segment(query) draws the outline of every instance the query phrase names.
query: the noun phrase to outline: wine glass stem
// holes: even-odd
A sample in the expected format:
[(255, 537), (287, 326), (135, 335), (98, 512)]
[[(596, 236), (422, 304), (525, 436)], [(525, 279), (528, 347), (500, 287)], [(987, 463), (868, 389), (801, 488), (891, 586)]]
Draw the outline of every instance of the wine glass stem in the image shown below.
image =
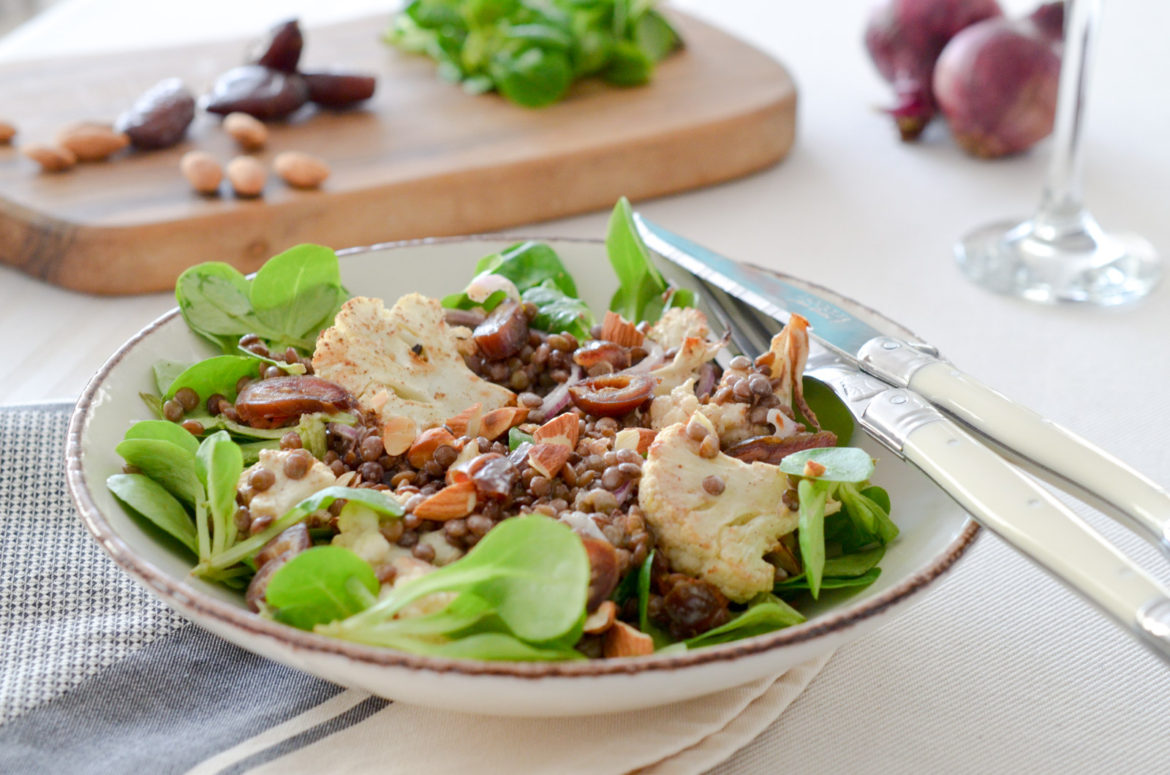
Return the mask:
[(1055, 119), (1052, 153), (1040, 207), (1036, 220), (1058, 231), (1078, 228), (1082, 212), (1083, 120), (1087, 97), (1088, 73), (1095, 47), (1102, 0), (1068, 0), (1065, 5), (1064, 42)]

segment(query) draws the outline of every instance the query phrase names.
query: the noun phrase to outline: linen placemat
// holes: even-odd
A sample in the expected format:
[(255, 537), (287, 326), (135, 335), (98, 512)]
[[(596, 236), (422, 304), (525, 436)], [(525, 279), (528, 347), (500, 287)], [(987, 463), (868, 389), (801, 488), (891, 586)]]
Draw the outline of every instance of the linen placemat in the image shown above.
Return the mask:
[(453, 713), (392, 702), (343, 688), (244, 651), (186, 622), (132, 581), (98, 548), (77, 517), (65, 486), (62, 460), (70, 405), (0, 407), (0, 772), (9, 773), (312, 773), (618, 773), (636, 771), (658, 775), (699, 773), (726, 759), (774, 722), (828, 661), (828, 655), (778, 675), (700, 699), (644, 711), (565, 719), (509, 719)]

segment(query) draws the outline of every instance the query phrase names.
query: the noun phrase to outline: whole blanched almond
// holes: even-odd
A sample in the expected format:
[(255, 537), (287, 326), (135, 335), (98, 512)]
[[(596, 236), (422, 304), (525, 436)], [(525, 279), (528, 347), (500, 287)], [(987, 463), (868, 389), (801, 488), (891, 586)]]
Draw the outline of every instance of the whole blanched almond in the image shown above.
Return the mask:
[(8, 144), (17, 133), (17, 129), (13, 124), (4, 121), (0, 121), (0, 144)]
[(257, 197), (262, 193), (267, 179), (267, 174), (262, 164), (253, 157), (245, 156), (240, 156), (231, 160), (226, 167), (227, 177), (235, 193), (241, 197)]
[(253, 151), (263, 148), (268, 139), (268, 130), (265, 124), (247, 113), (239, 112), (234, 112), (227, 115), (223, 122), (223, 128), (244, 150)]
[(195, 150), (184, 154), (180, 162), (180, 170), (195, 191), (202, 194), (211, 194), (216, 193), (223, 178), (223, 170), (218, 160), (208, 152)]
[(130, 145), (130, 137), (124, 133), (115, 131), (111, 125), (94, 122), (86, 122), (71, 126), (62, 131), (57, 139), (59, 145), (73, 153), (79, 161), (100, 161)]
[(278, 154), (274, 160), (274, 168), (279, 176), (289, 185), (297, 188), (310, 189), (319, 187), (330, 174), (330, 168), (322, 159), (306, 153), (295, 151), (288, 151)]
[(27, 157), (38, 163), (44, 172), (58, 172), (70, 169), (76, 164), (77, 158), (73, 152), (63, 147), (44, 144), (32, 144), (21, 147), (21, 152)]

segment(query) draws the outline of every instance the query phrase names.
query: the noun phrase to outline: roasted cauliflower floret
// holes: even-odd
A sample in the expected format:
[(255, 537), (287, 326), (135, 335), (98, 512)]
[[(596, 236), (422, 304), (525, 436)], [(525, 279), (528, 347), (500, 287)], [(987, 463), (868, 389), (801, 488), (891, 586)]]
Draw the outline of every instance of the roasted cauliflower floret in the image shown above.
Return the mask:
[(313, 359), (315, 373), (348, 389), (363, 409), (375, 413), (385, 429), (394, 428), (393, 434), (384, 432), (389, 454), (402, 453), (420, 431), (437, 426), (478, 402), (484, 412), (514, 403), (514, 392), (480, 378), (467, 367), (460, 353), (461, 336), (446, 323), (440, 302), (414, 293), (401, 297), (389, 311), (379, 299), (357, 297), (344, 304), (331, 327), (320, 334)]
[[(769, 591), (774, 584), (775, 568), (763, 559), (781, 537), (797, 529), (798, 515), (785, 507), (782, 496), (789, 487), (788, 477), (773, 464), (745, 463), (720, 453), (709, 459), (700, 455), (700, 443), (691, 438), (682, 422), (662, 430), (650, 448), (640, 481), (639, 504), (658, 537), (658, 544), (675, 570), (709, 581), (731, 600), (744, 603), (759, 593)], [(702, 486), (707, 477), (718, 477), (723, 488)], [(699, 413), (693, 417), (713, 433), (714, 427)]]
[(686, 423), (696, 411), (700, 412), (712, 422), (722, 446), (727, 447), (754, 436), (767, 432), (767, 427), (754, 426), (749, 419), (749, 405), (742, 403), (731, 402), (723, 404), (701, 404), (694, 392), (695, 379), (691, 378), (665, 395), (654, 398), (650, 407), (650, 424), (653, 429), (660, 430), (676, 423)]
[(799, 315), (793, 314), (781, 332), (773, 337), (769, 352), (763, 355), (761, 363), (769, 367), (771, 378), (781, 380), (774, 392), (785, 408), (794, 404), (806, 418), (818, 425), (815, 415), (805, 400), (803, 393), (803, 375), (809, 352), (808, 320)]
[(667, 350), (681, 347), (684, 341), (689, 338), (707, 339), (710, 333), (707, 318), (701, 310), (694, 308), (672, 308), (665, 311), (659, 319), (647, 332), (647, 336)]
[(337, 479), (328, 466), (315, 458), (303, 477), (296, 480), (285, 474), (285, 463), (294, 452), (290, 450), (261, 449), (257, 463), (243, 471), (237, 489), (246, 487), (254, 471), (262, 468), (271, 472), (275, 478), (274, 483), (265, 490), (255, 493), (249, 504), (249, 510), (253, 518), (267, 516), (277, 520), (301, 501), (319, 491), (336, 483)]
[(709, 341), (705, 338), (689, 337), (683, 340), (672, 362), (651, 371), (650, 375), (658, 381), (653, 395), (660, 396), (669, 394), (672, 390), (695, 376), (702, 365), (713, 359), (724, 345), (723, 341)]

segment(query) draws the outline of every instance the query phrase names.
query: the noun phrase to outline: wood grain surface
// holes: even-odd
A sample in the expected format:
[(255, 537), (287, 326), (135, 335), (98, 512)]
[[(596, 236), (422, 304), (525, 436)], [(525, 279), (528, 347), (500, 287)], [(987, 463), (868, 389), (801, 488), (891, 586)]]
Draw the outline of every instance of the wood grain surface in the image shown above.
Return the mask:
[[(745, 175), (781, 160), (794, 141), (796, 94), (791, 78), (781, 64), (731, 36), (682, 14), (673, 15), (688, 46), (661, 64), (651, 85), (621, 90), (593, 80), (578, 83), (564, 102), (537, 111), (517, 107), (494, 95), (472, 96), (436, 78), (432, 61), (391, 50), (378, 40), (387, 16), (307, 30), (303, 67), (347, 66), (379, 75), (377, 94), (363, 109), (338, 113), (306, 108), (286, 123), (271, 125), (269, 145), (257, 155), (268, 165), (280, 150), (303, 150), (328, 160), (333, 173), (320, 191), (293, 191), (272, 174), (260, 200), (235, 199), (225, 183), (216, 198), (194, 194), (177, 168), (180, 156), (195, 147), (210, 151), (225, 163), (238, 152), (214, 116), (199, 112), (182, 144), (163, 151), (122, 153), (105, 162), (81, 165), (65, 173), (43, 174), (14, 147), (0, 147), (0, 261), (62, 287), (98, 294), (132, 294), (169, 289), (182, 269), (204, 260), (222, 260), (251, 272), (273, 253), (304, 241), (342, 247), (400, 239), (486, 231), (606, 207), (622, 195), (640, 199), (690, 189)], [(180, 76), (196, 94), (204, 92), (220, 72), (240, 62), (246, 40), (140, 53), (19, 63), (0, 68), (0, 111), (21, 130), (16, 142), (51, 141), (64, 126), (82, 120), (113, 120), (138, 94), (165, 76)]]

